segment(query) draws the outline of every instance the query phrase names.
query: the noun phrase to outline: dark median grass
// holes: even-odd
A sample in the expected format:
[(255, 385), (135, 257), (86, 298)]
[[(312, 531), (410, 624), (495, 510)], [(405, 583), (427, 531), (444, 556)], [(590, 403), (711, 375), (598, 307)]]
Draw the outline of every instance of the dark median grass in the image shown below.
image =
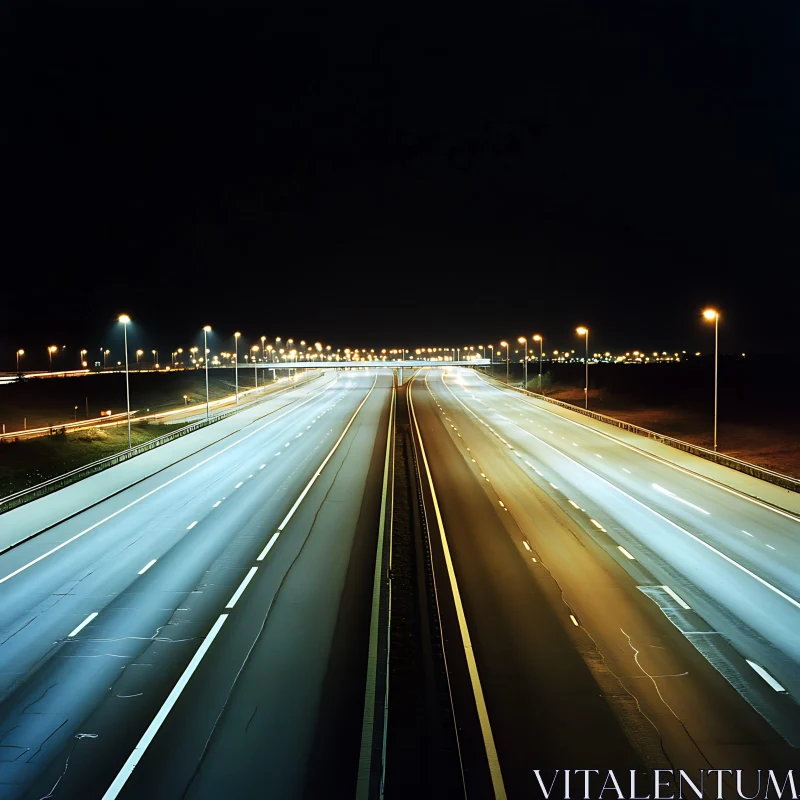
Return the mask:
[[(127, 445), (127, 427), (123, 425), (115, 427), (89, 429), (68, 434), (60, 433), (26, 440), (0, 442), (0, 497), (7, 496), (126, 449)], [(141, 444), (180, 428), (185, 424), (163, 425), (140, 423), (132, 425), (131, 436), (133, 446)]]

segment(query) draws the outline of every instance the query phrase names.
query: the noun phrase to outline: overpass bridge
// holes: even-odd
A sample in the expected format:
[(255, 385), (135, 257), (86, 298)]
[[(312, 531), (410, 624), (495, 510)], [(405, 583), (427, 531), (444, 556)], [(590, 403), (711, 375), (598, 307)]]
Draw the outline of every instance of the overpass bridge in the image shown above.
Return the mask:
[[(478, 358), (469, 360), (442, 361), (436, 360), (409, 360), (319, 361), (243, 362), (239, 362), (238, 367), (242, 369), (254, 368), (277, 369), (372, 369), (378, 368), (401, 369), (407, 368), (411, 369), (427, 367), (448, 367), (453, 366), (474, 367), (491, 366), (491, 359)], [(216, 368), (213, 364), (209, 368)]]

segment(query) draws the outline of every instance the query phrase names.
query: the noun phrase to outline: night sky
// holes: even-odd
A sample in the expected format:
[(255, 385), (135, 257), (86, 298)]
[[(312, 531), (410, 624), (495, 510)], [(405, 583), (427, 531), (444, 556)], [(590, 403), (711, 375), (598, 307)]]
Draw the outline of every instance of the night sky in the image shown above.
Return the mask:
[(169, 351), (208, 323), (219, 331), (375, 346), (475, 343), (542, 331), (552, 343), (576, 346), (575, 324), (587, 323), (597, 349), (711, 347), (710, 331), (698, 318), (704, 304), (718, 304), (724, 313), (723, 350), (776, 352), (794, 347), (800, 264), (800, 6), (783, 3), (550, 0), (524, 3), (513, 13), (491, 4), (463, 4), (438, 12), (431, 4), (315, 6), (304, 12), (288, 2), (236, 14), (213, 6), (158, 12), (8, 4), (2, 13), (3, 276), (0, 285), (0, 368), (10, 368), (15, 348), (99, 346), (122, 310), (134, 317), (142, 342)]

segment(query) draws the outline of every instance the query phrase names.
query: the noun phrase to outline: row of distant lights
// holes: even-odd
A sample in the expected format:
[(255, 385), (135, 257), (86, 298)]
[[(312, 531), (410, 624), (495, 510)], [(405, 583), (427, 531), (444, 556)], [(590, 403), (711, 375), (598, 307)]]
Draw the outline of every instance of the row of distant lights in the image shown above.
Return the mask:
[[(343, 351), (346, 360), (386, 360), (387, 355), (405, 355), (406, 349), (380, 349), (380, 355), (375, 356), (375, 349), (347, 348), (333, 352), (331, 345), (323, 346), (319, 341), (312, 346), (308, 345), (305, 355), (312, 360), (318, 359), (338, 362)], [(257, 363), (259, 352), (264, 352), (262, 362), (267, 363), (277, 356), (284, 360), (297, 360), (300, 351), (265, 344), (267, 337), (261, 336), (261, 345), (252, 345), (244, 358)], [(494, 345), (465, 346), (461, 348), (441, 347), (415, 348), (415, 355), (423, 357), (428, 356), (440, 361), (448, 361), (448, 356), (436, 354), (465, 350), (465, 361), (478, 358), (477, 350), (481, 350), (485, 356), (485, 350), (489, 348), (493, 359)], [(621, 362), (649, 362), (651, 357), (635, 349), (622, 355), (614, 356), (609, 352), (592, 354), (594, 360)], [(652, 360), (681, 362), (681, 357), (687, 354), (686, 350), (670, 354), (666, 352), (652, 352)], [(552, 350), (553, 360), (561, 362), (575, 359), (575, 349), (567, 351)], [(718, 322), (721, 314), (715, 309), (709, 307), (702, 312), (706, 320)], [(220, 364), (220, 359), (236, 361), (235, 353), (221, 352), (219, 356), (213, 356), (209, 363)], [(196, 357), (199, 347), (189, 347), (192, 364), (204, 363), (204, 356)], [(536, 360), (536, 353), (527, 354), (527, 338), (520, 335), (517, 341), (525, 346), (527, 361)], [(540, 334), (534, 334), (530, 340), (540, 343), (540, 357), (544, 355), (542, 348), (543, 338)], [(588, 337), (589, 329), (581, 325), (576, 330), (577, 335)], [(47, 349), (50, 358), (60, 350), (57, 345), (50, 345)], [(87, 368), (88, 362), (84, 359), (88, 352), (84, 348), (80, 352), (82, 366)], [(183, 348), (179, 348), (171, 353), (174, 365), (177, 356), (184, 353)], [(131, 321), (129, 315), (121, 315), (118, 321), (126, 325)], [(26, 354), (23, 348), (16, 350), (17, 361)], [(499, 343), (505, 350), (508, 358), (509, 343), (504, 340)], [(159, 368), (156, 349), (151, 351), (155, 358), (154, 368)], [(137, 361), (145, 352), (139, 348), (135, 353)], [(104, 357), (110, 356), (110, 350), (100, 348)], [(237, 332), (233, 335), (237, 343), (242, 334)], [(204, 326), (204, 332), (211, 332), (211, 326)], [(288, 346), (295, 343), (292, 338), (286, 340)], [(282, 341), (281, 337), (276, 337), (276, 345)], [(304, 339), (299, 346), (306, 347)], [(515, 348), (514, 353), (519, 355), (519, 350)], [(206, 349), (205, 357), (211, 352)], [(702, 356), (699, 351), (694, 356)]]

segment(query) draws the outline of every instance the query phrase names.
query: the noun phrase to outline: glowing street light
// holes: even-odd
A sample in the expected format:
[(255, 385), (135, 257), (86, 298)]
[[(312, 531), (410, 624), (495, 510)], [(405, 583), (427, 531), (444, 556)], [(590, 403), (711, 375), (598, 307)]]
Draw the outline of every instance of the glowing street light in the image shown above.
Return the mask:
[(25, 355), (25, 353), (24, 349), (18, 349), (16, 352), (16, 361), (17, 373), (21, 372), (20, 371), (20, 358)]
[(500, 343), (501, 347), (506, 347), (506, 354), (507, 376), (507, 385), (509, 382), (509, 345), (507, 341), (501, 341)]
[(542, 394), (542, 370), (543, 348), (543, 338), (540, 334), (536, 334), (532, 337), (534, 341), (539, 342), (540, 351), (539, 362), (539, 393)]
[(253, 363), (254, 367), (255, 385), (255, 389), (259, 388), (258, 387), (257, 376), (257, 355), (259, 351), (259, 346), (254, 344), (251, 348), (252, 355), (251, 359)]
[(585, 345), (586, 349), (585, 364), (585, 408), (588, 409), (588, 387), (589, 383), (588, 378), (588, 340), (589, 330), (587, 327), (581, 326), (576, 329), (576, 333), (585, 337)]
[(719, 353), (718, 338), (719, 312), (712, 308), (708, 308), (703, 311), (703, 317), (707, 320), (713, 320), (715, 327), (715, 347), (714, 370), (714, 406), (713, 429), (713, 451), (717, 452), (717, 435), (718, 413), (718, 357)]
[(241, 336), (241, 332), (234, 332), (235, 346), (235, 382), (236, 404), (240, 403), (239, 402), (238, 374), (238, 341)]
[(204, 355), (205, 373), (206, 395), (207, 419), (211, 418), (210, 417), (209, 383), (208, 374), (208, 360), (207, 335), (211, 330), (210, 326), (206, 325), (203, 329), (204, 337)]
[(131, 320), (128, 315), (124, 314), (120, 316), (118, 321), (123, 325), (124, 339), (125, 363), (126, 396), (127, 412), (127, 427), (128, 449), (131, 450), (131, 418), (130, 403), (129, 380), (129, 370), (127, 340), (127, 327)]
[(88, 352), (86, 349), (81, 349), (79, 353), (80, 362), (82, 367), (86, 367), (87, 365), (86, 360), (85, 358)]
[(136, 357), (136, 362), (138, 368), (140, 356), (144, 354), (144, 351), (141, 349), (137, 349), (135, 353)]
[(527, 375), (527, 337), (520, 336), (518, 338), (518, 342), (524, 344), (524, 387), (526, 391), (528, 384)]
[(58, 347), (54, 345), (52, 346), (48, 346), (47, 350), (49, 355), (50, 371), (52, 372), (53, 367), (52, 360), (53, 354), (58, 351)]

